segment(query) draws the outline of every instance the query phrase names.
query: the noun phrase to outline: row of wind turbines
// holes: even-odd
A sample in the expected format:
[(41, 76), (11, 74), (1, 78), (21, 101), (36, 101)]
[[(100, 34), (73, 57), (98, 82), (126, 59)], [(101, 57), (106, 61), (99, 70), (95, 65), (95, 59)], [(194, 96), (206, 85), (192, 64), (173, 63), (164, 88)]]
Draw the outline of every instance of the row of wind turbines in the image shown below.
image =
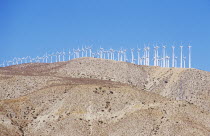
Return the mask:
[[(183, 51), (186, 47), (182, 45), (177, 47), (174, 46), (167, 47), (166, 45), (159, 46), (157, 45), (152, 48), (149, 47), (151, 46), (144, 46), (144, 48), (130, 49), (129, 50), (125, 49), (115, 50), (111, 48), (112, 49), (108, 49), (100, 48), (98, 49), (94, 52), (91, 46), (84, 47), (76, 49), (65, 51), (58, 51), (54, 53), (47, 53), (42, 56), (32, 57), (28, 56), (26, 57), (18, 58), (16, 57), (11, 60), (5, 61), (1, 64), (0, 63), (0, 67), (4, 67), (8, 66), (21, 64), (26, 63), (52, 63), (57, 62), (66, 61), (77, 58), (84, 57), (92, 57), (97, 58), (114, 60), (119, 61), (123, 61), (133, 63), (139, 65), (150, 65), (164, 67), (174, 67), (187, 68), (191, 68), (191, 51), (192, 45), (191, 47), (189, 43), (188, 49), (188, 53), (187, 58), (184, 54)], [(177, 53), (176, 49), (178, 48), (178, 49), (181, 53)], [(186, 60), (188, 60), (188, 66), (186, 61)], [(170, 50), (170, 54), (169, 52), (168, 50)], [(179, 57), (176, 55), (180, 55)]]

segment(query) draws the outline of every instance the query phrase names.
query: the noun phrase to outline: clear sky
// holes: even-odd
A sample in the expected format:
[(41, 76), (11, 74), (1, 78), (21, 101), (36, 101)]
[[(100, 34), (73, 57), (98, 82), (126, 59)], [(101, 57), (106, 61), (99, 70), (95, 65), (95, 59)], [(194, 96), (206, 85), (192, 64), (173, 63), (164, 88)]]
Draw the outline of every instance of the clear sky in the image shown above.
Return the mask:
[(0, 0), (0, 62), (5, 59), (9, 59), (15, 57), (33, 56), (42, 55), (46, 52), (50, 52), (58, 50), (81, 47), (83, 45), (93, 44), (95, 48), (100, 46), (108, 48), (112, 47), (116, 49), (121, 47), (128, 48), (134, 48), (143, 45), (143, 43), (152, 42), (156, 41), (170, 43), (182, 41), (186, 43), (191, 42), (193, 47), (193, 67), (204, 70), (210, 71), (210, 0)]

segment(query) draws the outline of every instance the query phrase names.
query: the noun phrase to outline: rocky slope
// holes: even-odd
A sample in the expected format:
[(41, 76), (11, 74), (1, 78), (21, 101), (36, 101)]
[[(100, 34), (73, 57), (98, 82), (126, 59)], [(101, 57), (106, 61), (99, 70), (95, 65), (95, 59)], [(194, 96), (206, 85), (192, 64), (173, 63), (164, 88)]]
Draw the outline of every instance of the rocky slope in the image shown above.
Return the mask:
[(26, 64), (1, 68), (0, 69), (0, 135), (4, 136), (6, 135), (43, 136), (48, 135), (97, 136), (119, 136), (123, 135), (128, 136), (151, 135), (167, 136), (176, 135), (202, 135), (206, 136), (210, 135), (210, 73), (194, 69), (165, 68), (146, 66), (140, 66), (128, 63), (115, 61), (91, 58), (82, 58), (64, 62), (49, 64)]

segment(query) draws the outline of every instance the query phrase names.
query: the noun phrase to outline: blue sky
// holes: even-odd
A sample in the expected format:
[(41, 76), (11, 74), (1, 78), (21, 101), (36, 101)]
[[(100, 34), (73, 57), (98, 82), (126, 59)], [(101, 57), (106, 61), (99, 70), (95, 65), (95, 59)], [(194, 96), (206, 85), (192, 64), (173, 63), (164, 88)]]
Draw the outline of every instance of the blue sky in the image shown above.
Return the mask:
[(96, 47), (104, 47), (109, 48), (111, 47), (117, 49), (121, 47), (128, 48), (134, 48), (138, 45), (143, 47), (143, 43), (153, 42), (155, 41), (164, 42), (169, 44), (174, 42), (179, 43), (182, 41), (185, 43), (191, 42), (193, 47), (193, 67), (204, 70), (210, 71), (210, 14), (210, 0), (18, 0), (0, 0), (0, 63), (3, 60), (15, 57), (33, 56), (42, 55), (46, 52), (52, 52), (58, 50), (81, 47), (83, 45), (93, 44)]

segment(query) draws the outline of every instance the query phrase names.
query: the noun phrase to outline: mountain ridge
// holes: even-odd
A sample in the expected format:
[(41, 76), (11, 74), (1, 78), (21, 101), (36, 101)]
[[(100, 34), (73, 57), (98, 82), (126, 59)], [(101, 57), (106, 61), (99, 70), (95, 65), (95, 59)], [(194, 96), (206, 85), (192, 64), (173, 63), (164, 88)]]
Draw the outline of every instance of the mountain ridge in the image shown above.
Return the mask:
[(10, 67), (0, 68), (0, 110), (0, 135), (26, 135), (63, 135), (86, 136), (88, 135), (93, 136), (100, 135), (104, 136), (111, 135), (115, 136), (122, 135), (181, 135), (203, 135), (208, 136), (210, 133), (210, 101), (210, 73), (194, 69), (166, 68), (147, 66), (141, 66), (124, 62), (120, 62), (94, 58), (80, 58), (66, 62), (62, 62), (50, 64), (24, 64)]

